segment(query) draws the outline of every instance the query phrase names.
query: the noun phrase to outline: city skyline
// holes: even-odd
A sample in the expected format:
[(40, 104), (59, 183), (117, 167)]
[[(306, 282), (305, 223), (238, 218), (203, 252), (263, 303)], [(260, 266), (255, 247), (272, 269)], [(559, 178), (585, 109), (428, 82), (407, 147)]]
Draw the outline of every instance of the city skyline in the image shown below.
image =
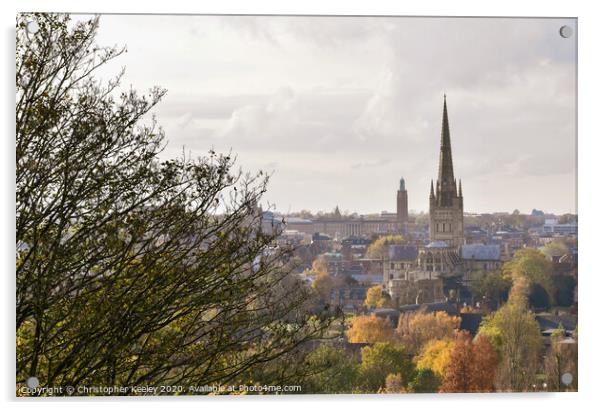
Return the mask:
[[(454, 165), (463, 182), (466, 212), (530, 212), (534, 208), (557, 214), (576, 213), (575, 38), (563, 39), (557, 31), (564, 23), (576, 28), (574, 19), (501, 19), (346, 17), (128, 16), (106, 15), (100, 19), (99, 44), (124, 44), (129, 49), (120, 64), (128, 67), (123, 85), (142, 90), (158, 84), (169, 91), (154, 113), (165, 130), (168, 143), (164, 157), (178, 156), (185, 150), (195, 156), (204, 154), (211, 148), (237, 154), (239, 166), (248, 171), (264, 170), (273, 173), (265, 199), (283, 213), (304, 210), (328, 212), (336, 207), (364, 215), (394, 210), (398, 179), (405, 178), (410, 211), (428, 211), (429, 180), (436, 178), (442, 95), (447, 94)], [(113, 75), (119, 67), (111, 64), (102, 75)]]

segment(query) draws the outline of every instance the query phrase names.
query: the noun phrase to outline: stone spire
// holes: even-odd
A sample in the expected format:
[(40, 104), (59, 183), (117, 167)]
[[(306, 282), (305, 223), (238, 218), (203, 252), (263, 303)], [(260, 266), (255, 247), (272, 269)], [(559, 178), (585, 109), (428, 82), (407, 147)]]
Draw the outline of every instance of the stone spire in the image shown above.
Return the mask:
[(439, 166), (436, 193), (437, 201), (440, 206), (451, 206), (452, 198), (457, 196), (456, 186), (453, 169), (450, 134), (446, 101), (446, 97), (444, 94), (444, 101), (443, 112), (440, 147)]
[(440, 182), (448, 181), (453, 182), (454, 179), (453, 168), (450, 135), (446, 101), (446, 96), (444, 95), (443, 117), (442, 120), (441, 139), (438, 180)]
[(430, 193), (430, 197), (434, 197), (435, 193), (434, 195), (434, 191), (433, 180), (431, 179)]
[(458, 196), (461, 197), (463, 196), (462, 191), (462, 187), (461, 178), (459, 181), (459, 192)]

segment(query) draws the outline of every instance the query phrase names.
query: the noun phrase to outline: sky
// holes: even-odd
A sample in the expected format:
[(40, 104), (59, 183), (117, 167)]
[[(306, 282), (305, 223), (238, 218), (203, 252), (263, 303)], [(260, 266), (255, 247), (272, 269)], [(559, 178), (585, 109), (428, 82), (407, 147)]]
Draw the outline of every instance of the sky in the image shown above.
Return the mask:
[(405, 179), (410, 210), (427, 212), (430, 180), (437, 177), (443, 94), (447, 97), (455, 177), (462, 179), (465, 212), (529, 212), (534, 208), (559, 214), (576, 211), (576, 35), (563, 39), (558, 29), (565, 24), (577, 30), (575, 19), (449, 18), (380, 17), (102, 15), (97, 40), (100, 45), (126, 45), (128, 52), (104, 68), (100, 75), (108, 78), (124, 66), (127, 71), (122, 85), (143, 91), (155, 85), (167, 89), (167, 94), (153, 112), (169, 140), (163, 158), (179, 156), (184, 151), (197, 157), (211, 150), (236, 153), (238, 165), (247, 171), (265, 170), (273, 174), (264, 200), (282, 213), (301, 210), (330, 211), (334, 208), (363, 214), (394, 210), (400, 177)]

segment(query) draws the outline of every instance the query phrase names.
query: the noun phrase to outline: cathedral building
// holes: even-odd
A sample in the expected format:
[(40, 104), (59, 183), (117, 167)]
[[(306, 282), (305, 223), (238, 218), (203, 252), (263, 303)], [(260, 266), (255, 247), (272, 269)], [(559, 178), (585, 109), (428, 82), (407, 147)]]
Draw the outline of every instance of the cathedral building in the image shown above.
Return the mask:
[(435, 187), (431, 179), (429, 205), (430, 222), (429, 231), (431, 242), (442, 242), (454, 249), (459, 249), (464, 243), (463, 204), (463, 199), (461, 181), (457, 184), (454, 175), (446, 97), (444, 97), (443, 113), (439, 159), (438, 179)]
[[(456, 275), (461, 272), (463, 263), (460, 254), (464, 241), (463, 202), (461, 182), (457, 183), (454, 177), (446, 97), (444, 96), (438, 175), (436, 187), (432, 180), (429, 198), (429, 211), (430, 215), (429, 234), (430, 243), (425, 246), (390, 246), (389, 257), (384, 264), (384, 286), (397, 306), (410, 303), (438, 302), (445, 299), (443, 288), (443, 278)], [(402, 178), (398, 195), (398, 221), (403, 213), (404, 205), (407, 210), (407, 194)]]

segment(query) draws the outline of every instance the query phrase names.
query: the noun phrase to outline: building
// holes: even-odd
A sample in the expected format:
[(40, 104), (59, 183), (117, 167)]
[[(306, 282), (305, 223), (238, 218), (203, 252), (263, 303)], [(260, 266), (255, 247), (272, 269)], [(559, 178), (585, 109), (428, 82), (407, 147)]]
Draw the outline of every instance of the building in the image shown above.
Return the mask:
[(395, 279), (389, 281), (389, 285), (387, 290), (395, 307), (404, 306), (410, 304), (419, 304), (426, 303), (441, 302), (445, 300), (443, 285), (443, 280), (439, 278), (433, 279), (419, 279), (415, 280)]
[(430, 241), (441, 241), (447, 243), (450, 247), (457, 249), (464, 244), (463, 199), (461, 181), (456, 186), (456, 180), (454, 176), (449, 126), (446, 102), (446, 97), (444, 96), (443, 116), (442, 123), (440, 151), (438, 177), (435, 188), (431, 179), (431, 185), (429, 202), (430, 222)]
[(497, 244), (486, 245), (482, 244), (470, 244), (468, 245), (463, 245), (461, 250), (462, 260), (464, 266), (464, 270), (466, 273), (475, 272), (485, 272), (495, 270), (501, 267), (501, 247)]
[(352, 236), (367, 236), (373, 234), (386, 234), (398, 232), (398, 224), (396, 220), (391, 220), (386, 218), (358, 216), (360, 217), (348, 216), (343, 216), (335, 214), (335, 216), (323, 217), (313, 220), (313, 228), (315, 232), (320, 232), (338, 239), (342, 239)]
[[(429, 200), (430, 210), (429, 243), (425, 246), (390, 246), (388, 258), (384, 261), (383, 272), (383, 285), (396, 305), (415, 303), (441, 302), (445, 300), (444, 287), (444, 279), (461, 275), (463, 266), (460, 250), (464, 243), (463, 200), (461, 182), (457, 185), (453, 170), (449, 125), (446, 100), (444, 96), (438, 177), (435, 188), (432, 180)], [(405, 192), (405, 182), (402, 177), (398, 194), (398, 218), (406, 211), (402, 208), (407, 205), (407, 192)]]
[(352, 286), (348, 287), (344, 287), (332, 289), (331, 294), (330, 303), (334, 306), (341, 307), (346, 312), (354, 312), (361, 309), (363, 306), (366, 298), (368, 287), (366, 286)]
[(578, 231), (577, 223), (575, 222), (567, 223), (563, 224), (559, 224), (556, 219), (546, 219), (543, 226), (543, 233), (548, 234), (565, 236), (572, 235), (577, 235)]
[(405, 182), (404, 178), (400, 178), (400, 186), (397, 192), (397, 220), (401, 227), (405, 226), (408, 221), (408, 195), (407, 191), (405, 187)]
[(287, 229), (294, 230), (304, 233), (309, 234), (314, 234), (315, 232), (313, 221), (308, 219), (287, 216), (284, 219)]
[(418, 252), (418, 247), (415, 245), (390, 245), (388, 252), (389, 252), (387, 262), (383, 264), (383, 282), (386, 283), (393, 279), (398, 279), (409, 280), (410, 272), (416, 270), (417, 266)]

